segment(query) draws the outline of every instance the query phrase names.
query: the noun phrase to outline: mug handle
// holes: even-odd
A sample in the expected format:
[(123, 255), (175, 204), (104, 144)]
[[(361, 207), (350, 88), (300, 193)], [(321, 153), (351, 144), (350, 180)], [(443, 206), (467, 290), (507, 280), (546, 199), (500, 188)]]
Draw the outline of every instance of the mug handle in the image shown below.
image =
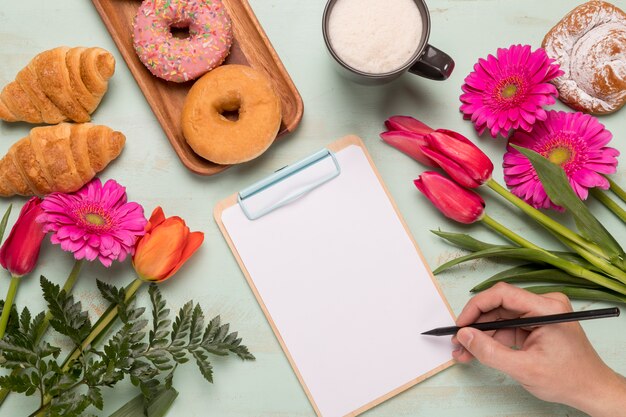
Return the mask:
[(413, 66), (409, 68), (409, 72), (429, 79), (441, 81), (449, 78), (454, 68), (455, 64), (452, 58), (444, 52), (428, 44), (427, 44), (423, 54), (417, 62)]

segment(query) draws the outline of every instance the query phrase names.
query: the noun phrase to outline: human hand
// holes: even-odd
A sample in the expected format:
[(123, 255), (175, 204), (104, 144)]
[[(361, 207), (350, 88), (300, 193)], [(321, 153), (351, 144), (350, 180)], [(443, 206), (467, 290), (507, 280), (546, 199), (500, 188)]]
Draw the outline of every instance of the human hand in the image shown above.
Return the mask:
[[(453, 339), (453, 343), (461, 346), (453, 352), (453, 357), (459, 362), (467, 363), (475, 358), (484, 364), (508, 374), (534, 395), (543, 400), (562, 403), (579, 409), (595, 417), (605, 417), (626, 416), (626, 380), (611, 370), (601, 359), (592, 346), (578, 321), (528, 328), (504, 329), (485, 333), (469, 327), (461, 329)], [(563, 313), (573, 310), (567, 297), (560, 293), (537, 295), (505, 283), (501, 283), (473, 297), (467, 304), (457, 319), (457, 326), (462, 327), (473, 323)]]

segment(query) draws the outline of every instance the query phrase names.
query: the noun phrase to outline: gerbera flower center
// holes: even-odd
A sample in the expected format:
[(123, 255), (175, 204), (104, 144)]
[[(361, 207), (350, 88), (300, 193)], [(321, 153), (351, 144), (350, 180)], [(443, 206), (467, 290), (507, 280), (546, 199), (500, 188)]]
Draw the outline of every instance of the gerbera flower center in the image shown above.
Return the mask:
[(89, 223), (93, 225), (100, 226), (106, 223), (106, 221), (103, 217), (98, 214), (94, 213), (87, 213), (84, 217), (85, 220)]
[(553, 163), (562, 167), (566, 172), (569, 175), (575, 172), (587, 162), (587, 146), (584, 140), (574, 132), (561, 131), (555, 133), (550, 137), (546, 137), (545, 142), (536, 150), (543, 156)]
[(572, 157), (572, 153), (569, 148), (561, 146), (553, 149), (548, 152), (547, 158), (553, 163), (561, 166), (570, 161)]
[(94, 204), (86, 204), (76, 208), (74, 212), (78, 225), (93, 232), (110, 230), (114, 226), (111, 216), (101, 206)]
[(512, 97), (517, 93), (518, 87), (516, 84), (511, 84), (507, 85), (502, 89), (501, 94), (503, 98), (508, 99)]
[(507, 111), (510, 109), (518, 107), (522, 103), (526, 101), (527, 97), (528, 83), (522, 70), (518, 70), (514, 74), (504, 77), (496, 82), (492, 85), (491, 102), (492, 109), (499, 111)]

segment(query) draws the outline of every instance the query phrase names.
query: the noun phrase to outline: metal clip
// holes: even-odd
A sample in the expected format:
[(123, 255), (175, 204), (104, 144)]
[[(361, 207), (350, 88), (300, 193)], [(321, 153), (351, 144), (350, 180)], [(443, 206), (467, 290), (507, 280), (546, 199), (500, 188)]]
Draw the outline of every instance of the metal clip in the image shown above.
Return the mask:
[[(273, 174), (243, 190), (238, 193), (237, 200), (243, 212), (249, 220), (255, 220), (267, 214), (300, 198), (316, 188), (338, 176), (341, 172), (341, 169), (334, 153), (328, 149), (324, 149), (296, 163), (280, 169)], [(335, 167), (335, 171), (314, 182), (296, 190), (281, 199), (275, 203), (256, 212), (251, 212), (244, 203), (244, 200), (251, 197), (288, 178), (319, 162), (327, 157), (331, 157)]]

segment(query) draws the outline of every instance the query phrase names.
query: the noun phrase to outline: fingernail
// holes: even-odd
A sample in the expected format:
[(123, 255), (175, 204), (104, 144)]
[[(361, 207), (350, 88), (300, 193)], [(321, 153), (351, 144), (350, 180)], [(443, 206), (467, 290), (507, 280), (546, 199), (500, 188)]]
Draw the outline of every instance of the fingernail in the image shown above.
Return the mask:
[(459, 342), (464, 346), (469, 346), (474, 336), (471, 330), (467, 328), (462, 328), (457, 332), (456, 336)]

